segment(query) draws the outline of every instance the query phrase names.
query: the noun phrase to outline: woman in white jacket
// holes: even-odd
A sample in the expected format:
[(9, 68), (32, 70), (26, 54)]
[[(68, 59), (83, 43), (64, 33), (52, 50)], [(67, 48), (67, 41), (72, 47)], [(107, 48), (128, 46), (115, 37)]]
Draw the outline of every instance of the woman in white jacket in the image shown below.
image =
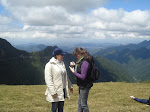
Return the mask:
[(52, 102), (51, 112), (56, 112), (58, 108), (58, 112), (63, 112), (64, 103), (65, 97), (69, 98), (70, 100), (69, 94), (68, 87), (73, 94), (73, 87), (67, 75), (66, 69), (64, 64), (63, 59), (65, 52), (58, 48), (55, 48), (54, 52), (53, 50), (53, 54), (54, 58), (53, 56), (47, 64), (46, 63), (45, 70), (45, 80), (47, 87), (47, 89), (45, 93), (46, 97), (46, 99), (48, 102)]

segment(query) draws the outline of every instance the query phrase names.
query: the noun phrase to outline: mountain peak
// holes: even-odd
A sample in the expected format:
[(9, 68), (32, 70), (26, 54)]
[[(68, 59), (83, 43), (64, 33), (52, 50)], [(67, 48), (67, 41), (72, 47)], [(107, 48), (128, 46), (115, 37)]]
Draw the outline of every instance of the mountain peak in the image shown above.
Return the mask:
[(0, 38), (0, 48), (2, 48), (7, 47), (5, 48), (13, 47), (7, 40)]
[(146, 45), (150, 44), (150, 39), (149, 41), (145, 40), (142, 42), (138, 44), (146, 44)]
[(4, 57), (3, 56), (11, 57), (15, 57), (19, 55), (28, 55), (28, 54), (26, 51), (22, 51), (17, 49), (10, 44), (7, 40), (0, 38), (0, 56)]

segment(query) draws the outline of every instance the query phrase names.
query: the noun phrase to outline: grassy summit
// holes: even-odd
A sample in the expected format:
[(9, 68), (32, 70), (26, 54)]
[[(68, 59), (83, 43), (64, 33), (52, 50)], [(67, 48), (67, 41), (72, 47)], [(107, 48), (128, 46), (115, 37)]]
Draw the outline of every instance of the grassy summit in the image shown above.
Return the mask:
[[(129, 98), (129, 96), (134, 95), (134, 96), (139, 98), (148, 99), (150, 91), (150, 87), (149, 83), (134, 83), (114, 82), (108, 82), (106, 83), (95, 83), (90, 92), (88, 102), (90, 112), (148, 112), (150, 111), (150, 107), (148, 107), (144, 104), (139, 103), (134, 101)], [(51, 107), (51, 103), (50, 103), (45, 100), (45, 96), (44, 94), (46, 89), (46, 85), (24, 85), (14, 86), (0, 85), (0, 112), (49, 112)], [(74, 94), (69, 94), (71, 95), (71, 99), (70, 100), (66, 99), (64, 108), (64, 112), (77, 112), (78, 89), (78, 88), (75, 84), (74, 86), (74, 90), (75, 90)]]

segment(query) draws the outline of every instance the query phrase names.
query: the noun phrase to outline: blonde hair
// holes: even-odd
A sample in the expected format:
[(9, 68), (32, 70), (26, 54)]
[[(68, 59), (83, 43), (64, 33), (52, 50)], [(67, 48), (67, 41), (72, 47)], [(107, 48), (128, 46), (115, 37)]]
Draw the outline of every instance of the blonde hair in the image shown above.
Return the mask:
[(90, 54), (86, 49), (79, 47), (78, 47), (73, 51), (73, 55), (77, 56), (79, 54), (83, 55), (85, 59), (87, 59), (91, 60), (91, 58)]

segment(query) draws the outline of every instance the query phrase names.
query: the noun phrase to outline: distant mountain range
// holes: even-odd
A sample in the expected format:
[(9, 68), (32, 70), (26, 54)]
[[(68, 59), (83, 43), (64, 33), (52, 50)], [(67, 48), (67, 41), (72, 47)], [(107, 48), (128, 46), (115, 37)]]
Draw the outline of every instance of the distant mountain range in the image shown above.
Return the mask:
[(30, 43), (30, 44), (16, 45), (14, 45), (14, 47), (20, 50), (24, 50), (28, 52), (34, 52), (44, 50), (47, 46), (42, 44), (38, 44)]
[[(99, 49), (105, 48), (109, 46), (109, 47), (112, 46), (117, 46), (117, 44), (107, 43), (102, 43), (104, 44), (100, 43), (102, 44), (96, 43), (77, 43), (79, 44), (65, 45), (59, 45), (60, 48), (69, 53), (73, 53), (71, 52), (77, 47), (82, 47), (86, 49), (92, 54), (97, 53), (95, 52), (99, 51)], [(24, 50), (31, 53), (32, 52), (40, 51), (45, 49), (47, 46), (47, 45), (40, 44), (30, 43), (28, 44), (23, 44), (17, 45), (13, 45), (14, 47), (20, 50)]]
[(110, 60), (113, 60), (121, 64), (121, 65), (128, 73), (132, 77), (138, 82), (148, 80), (150, 80), (150, 41), (144, 41), (138, 44), (131, 44), (123, 46), (117, 46), (109, 48), (99, 50), (98, 52), (93, 55), (98, 56), (104, 57)]
[[(34, 52), (30, 53), (23, 50), (19, 50), (12, 46), (7, 40), (3, 39), (0, 38), (0, 84), (27, 84), (44, 84), (44, 69), (45, 65), (49, 60), (52, 56), (52, 51), (58, 46), (49, 46), (47, 47), (43, 50), (36, 52)], [(125, 81), (130, 82), (134, 81), (132, 79), (125, 70), (121, 67), (119, 63), (111, 61), (108, 61), (110, 60), (97, 56), (99, 57), (95, 57), (97, 65), (99, 68), (100, 72), (100, 76), (97, 82), (101, 82), (118, 81)], [(76, 83), (76, 81), (73, 74), (70, 71), (68, 66), (70, 61), (76, 61), (75, 57), (68, 53), (67, 53), (64, 58), (64, 60), (68, 74), (68, 75), (70, 79), (73, 83)]]

